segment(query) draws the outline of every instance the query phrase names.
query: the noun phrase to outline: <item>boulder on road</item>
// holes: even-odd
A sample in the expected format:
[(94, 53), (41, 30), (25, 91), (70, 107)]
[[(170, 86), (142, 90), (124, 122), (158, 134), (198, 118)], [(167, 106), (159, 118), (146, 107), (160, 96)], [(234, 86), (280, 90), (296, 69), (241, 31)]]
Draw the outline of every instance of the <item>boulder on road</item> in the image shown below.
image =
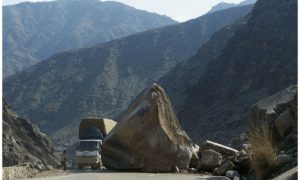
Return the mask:
[(211, 149), (219, 153), (224, 157), (237, 156), (239, 151), (230, 147), (207, 140), (205, 141), (201, 144), (200, 143), (200, 148), (199, 152), (200, 154), (204, 151), (210, 149)]
[(108, 169), (127, 170), (149, 172), (172, 172), (176, 167), (180, 169), (187, 169), (189, 165), (192, 154), (192, 142), (185, 132), (181, 130), (180, 125), (176, 117), (172, 107), (170, 101), (165, 92), (161, 87), (155, 84), (142, 92), (132, 103), (126, 111), (122, 113), (121, 120), (107, 136), (102, 146), (102, 157), (103, 163)]
[(219, 153), (213, 150), (206, 150), (202, 152), (200, 157), (199, 159), (198, 166), (198, 170), (212, 171), (212, 170), (220, 165), (222, 161), (222, 155)]

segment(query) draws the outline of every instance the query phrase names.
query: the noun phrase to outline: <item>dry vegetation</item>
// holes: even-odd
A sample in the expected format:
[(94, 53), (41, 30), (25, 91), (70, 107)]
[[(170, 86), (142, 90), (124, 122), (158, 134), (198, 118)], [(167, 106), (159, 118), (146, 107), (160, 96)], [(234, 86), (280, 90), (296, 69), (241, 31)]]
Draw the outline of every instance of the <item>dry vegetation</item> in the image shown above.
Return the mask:
[(277, 153), (276, 148), (273, 141), (272, 135), (272, 131), (269, 124), (265, 121), (260, 120), (254, 120), (252, 119), (251, 123), (248, 129), (247, 136), (249, 140), (251, 147), (249, 151), (250, 158), (252, 167), (255, 172), (257, 180), (264, 179), (265, 179), (269, 172), (276, 166), (277, 162)]

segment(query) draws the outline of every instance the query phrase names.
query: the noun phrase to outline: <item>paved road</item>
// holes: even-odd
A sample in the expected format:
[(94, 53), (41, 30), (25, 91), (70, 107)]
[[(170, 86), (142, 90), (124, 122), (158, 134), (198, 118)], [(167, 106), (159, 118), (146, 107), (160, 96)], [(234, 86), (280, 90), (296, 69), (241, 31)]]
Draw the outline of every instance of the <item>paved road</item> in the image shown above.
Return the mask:
[(162, 174), (145, 173), (141, 173), (119, 172), (105, 172), (85, 171), (69, 171), (63, 175), (42, 178), (38, 178), (36, 179), (47, 180), (91, 180), (95, 179), (114, 180), (138, 180), (142, 179), (149, 180), (226, 180), (226, 178), (218, 177), (213, 177), (203, 176), (195, 174), (168, 174), (160, 173)]

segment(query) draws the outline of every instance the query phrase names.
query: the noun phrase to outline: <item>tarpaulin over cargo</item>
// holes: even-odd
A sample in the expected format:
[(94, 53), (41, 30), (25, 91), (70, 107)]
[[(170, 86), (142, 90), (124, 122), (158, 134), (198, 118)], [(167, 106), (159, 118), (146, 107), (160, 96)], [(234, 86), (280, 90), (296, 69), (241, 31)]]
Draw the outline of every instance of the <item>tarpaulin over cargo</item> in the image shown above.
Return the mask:
[(113, 128), (116, 124), (116, 122), (110, 119), (99, 118), (93, 117), (89, 117), (91, 118), (86, 118), (82, 119), (79, 128), (79, 139), (103, 139)]

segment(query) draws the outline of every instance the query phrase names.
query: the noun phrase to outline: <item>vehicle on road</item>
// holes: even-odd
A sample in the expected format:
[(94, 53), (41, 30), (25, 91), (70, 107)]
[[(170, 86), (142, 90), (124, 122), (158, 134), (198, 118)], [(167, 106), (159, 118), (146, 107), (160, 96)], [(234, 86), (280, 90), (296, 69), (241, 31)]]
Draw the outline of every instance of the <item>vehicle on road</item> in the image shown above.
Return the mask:
[(81, 169), (84, 167), (90, 167), (93, 169), (101, 169), (102, 165), (101, 156), (101, 147), (103, 140), (107, 134), (111, 131), (116, 124), (116, 122), (112, 120), (108, 119), (98, 118), (93, 117), (91, 118), (86, 118), (82, 119), (79, 128), (79, 139), (76, 144), (76, 153), (75, 164), (76, 162), (78, 168)]

